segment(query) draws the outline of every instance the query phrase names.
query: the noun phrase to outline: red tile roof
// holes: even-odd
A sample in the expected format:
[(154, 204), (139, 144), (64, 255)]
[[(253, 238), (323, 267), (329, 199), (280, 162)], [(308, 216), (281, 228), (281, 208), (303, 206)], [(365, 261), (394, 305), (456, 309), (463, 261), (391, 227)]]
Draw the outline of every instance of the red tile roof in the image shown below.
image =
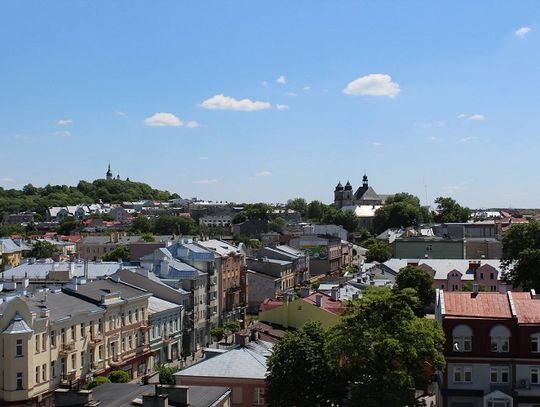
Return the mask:
[(272, 309), (276, 308), (284, 304), (284, 303), (285, 302), (268, 298), (264, 300), (260, 306), (260, 310), (261, 312), (268, 311)]
[(518, 318), (518, 323), (525, 324), (536, 323), (540, 323), (540, 299), (532, 297), (530, 292), (512, 292), (512, 296), (515, 310)]
[(321, 308), (331, 313), (338, 315), (342, 314), (345, 309), (345, 307), (340, 300), (336, 301), (332, 300), (330, 296), (326, 294), (316, 292), (307, 297), (303, 298), (303, 300), (313, 305), (316, 305), (316, 298), (318, 295), (322, 296)]
[(456, 316), (486, 318), (512, 318), (510, 304), (506, 294), (495, 292), (480, 292), (475, 295), (469, 292), (444, 292), (444, 300), (445, 316)]

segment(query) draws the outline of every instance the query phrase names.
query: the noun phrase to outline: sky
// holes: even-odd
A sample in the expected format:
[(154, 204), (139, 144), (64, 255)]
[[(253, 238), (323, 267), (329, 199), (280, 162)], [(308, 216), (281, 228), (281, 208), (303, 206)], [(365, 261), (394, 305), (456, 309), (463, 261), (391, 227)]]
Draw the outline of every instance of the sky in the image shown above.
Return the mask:
[(332, 203), (335, 184), (349, 180), (356, 190), (365, 171), (373, 188), (379, 193), (411, 192), (429, 205), (437, 196), (450, 196), (468, 207), (540, 207), (538, 159), (540, 148), (540, 1), (334, 1), (330, 0), (262, 1), (19, 1), (0, 2), (0, 187), (17, 189), (28, 183), (77, 185), (78, 180), (103, 178), (109, 163), (115, 175), (178, 193), (183, 197), (242, 202), (283, 202), (296, 196)]

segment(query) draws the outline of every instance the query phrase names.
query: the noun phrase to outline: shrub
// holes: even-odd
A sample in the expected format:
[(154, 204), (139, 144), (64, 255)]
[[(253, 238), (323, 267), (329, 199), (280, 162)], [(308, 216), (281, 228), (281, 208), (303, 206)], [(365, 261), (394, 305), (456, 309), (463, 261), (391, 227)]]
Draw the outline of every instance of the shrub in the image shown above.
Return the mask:
[(158, 365), (157, 369), (159, 373), (159, 380), (160, 384), (173, 385), (175, 384), (175, 380), (174, 375), (178, 370), (178, 368), (174, 367), (167, 367), (162, 365)]
[(111, 382), (108, 377), (103, 376), (99, 376), (95, 378), (90, 382), (86, 385), (87, 390), (88, 389), (92, 389), (102, 384)]
[(122, 370), (115, 370), (110, 373), (108, 377), (111, 383), (126, 383), (130, 381), (130, 377), (128, 373)]
[(222, 327), (218, 327), (210, 330), (210, 332), (211, 336), (215, 338), (218, 342), (222, 340), (224, 336), (224, 330)]

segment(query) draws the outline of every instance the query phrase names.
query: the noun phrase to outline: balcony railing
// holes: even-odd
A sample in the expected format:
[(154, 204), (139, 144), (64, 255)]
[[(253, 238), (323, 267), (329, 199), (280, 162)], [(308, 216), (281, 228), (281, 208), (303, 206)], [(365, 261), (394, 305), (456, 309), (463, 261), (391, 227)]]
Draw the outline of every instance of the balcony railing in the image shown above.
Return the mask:
[(109, 365), (112, 367), (116, 367), (120, 366), (123, 362), (122, 358), (119, 354), (118, 356), (111, 358), (110, 362), (109, 360)]
[(91, 335), (90, 342), (93, 346), (94, 345), (103, 341), (103, 334), (99, 332), (100, 333), (92, 333)]
[(71, 342), (66, 342), (62, 344), (61, 343), (60, 352), (62, 354), (67, 354), (75, 351), (75, 342), (73, 341), (69, 341)]

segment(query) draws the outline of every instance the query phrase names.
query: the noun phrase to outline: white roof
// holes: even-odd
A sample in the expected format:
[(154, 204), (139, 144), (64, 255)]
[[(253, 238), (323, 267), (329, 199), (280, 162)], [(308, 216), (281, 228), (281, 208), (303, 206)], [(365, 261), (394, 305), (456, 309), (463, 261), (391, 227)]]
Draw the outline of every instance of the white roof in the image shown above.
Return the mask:
[[(55, 271), (67, 271), (70, 267), (70, 263), (66, 262), (42, 263), (40, 262), (31, 264), (25, 263), (7, 270), (3, 273), (3, 277), (6, 279), (16, 278), (14, 279), (21, 279), (26, 277), (33, 280), (46, 279), (49, 272), (51, 272), (55, 267)], [(120, 267), (119, 262), (88, 262), (88, 279), (94, 279), (110, 275), (115, 273)], [(71, 263), (75, 266), (74, 267), (73, 277), (84, 277), (84, 262)]]
[(374, 217), (377, 209), (381, 208), (381, 206), (379, 205), (352, 205), (348, 206), (345, 206), (340, 209), (343, 211), (350, 211), (354, 212), (357, 217)]
[(153, 297), (149, 297), (148, 302), (148, 313), (151, 314), (173, 309), (178, 308), (179, 310), (181, 306), (165, 300), (152, 296)]

